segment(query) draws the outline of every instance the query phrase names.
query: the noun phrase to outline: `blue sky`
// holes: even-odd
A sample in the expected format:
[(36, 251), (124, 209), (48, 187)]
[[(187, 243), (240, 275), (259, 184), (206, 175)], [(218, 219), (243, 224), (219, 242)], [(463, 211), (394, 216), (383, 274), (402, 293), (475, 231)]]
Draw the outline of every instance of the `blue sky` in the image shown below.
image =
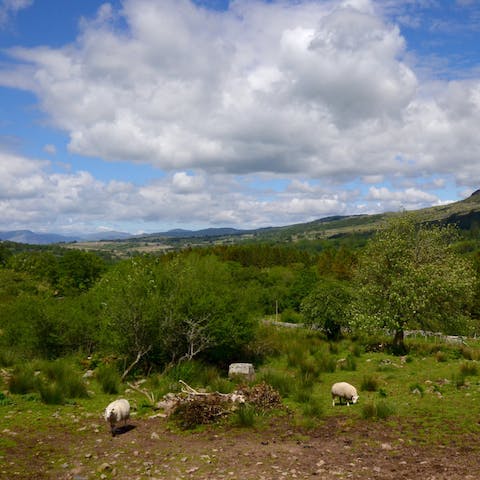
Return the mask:
[(305, 222), (328, 216), (414, 209), (460, 200), (480, 187), (480, 2), (476, 0), (315, 0), (195, 0), (118, 0), (107, 2), (92, 0), (0, 0), (0, 231), (26, 228), (38, 231), (68, 233), (120, 230), (133, 233), (224, 226), (252, 228)]

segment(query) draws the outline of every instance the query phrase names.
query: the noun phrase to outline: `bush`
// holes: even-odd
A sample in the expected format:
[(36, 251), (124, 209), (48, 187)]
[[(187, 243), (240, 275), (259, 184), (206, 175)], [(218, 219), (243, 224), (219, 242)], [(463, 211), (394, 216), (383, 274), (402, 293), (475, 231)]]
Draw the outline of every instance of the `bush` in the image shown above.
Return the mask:
[(23, 395), (29, 393), (36, 392), (38, 384), (38, 379), (30, 365), (24, 365), (26, 366), (16, 367), (13, 372), (9, 379), (8, 386), (10, 393)]
[(469, 347), (462, 346), (460, 352), (463, 357), (467, 360), (480, 360), (480, 350)]
[(18, 363), (20, 359), (20, 355), (14, 350), (10, 348), (1, 348), (0, 351), (0, 366), (6, 367), (10, 367), (13, 366)]
[(121, 382), (121, 378), (119, 373), (115, 366), (111, 365), (102, 365), (97, 368), (96, 374), (96, 378), (103, 392), (107, 394), (117, 394), (120, 390)]
[[(46, 380), (56, 386), (62, 393), (65, 398), (84, 398), (88, 397), (87, 389), (85, 384), (79, 373), (68, 360), (63, 359), (44, 363), (43, 372), (46, 377)], [(54, 394), (54, 392), (47, 392), (47, 395)], [(42, 391), (38, 393), (42, 395)]]
[(314, 356), (315, 360), (318, 364), (318, 368), (320, 372), (331, 373), (335, 372), (336, 368), (336, 361), (335, 357), (330, 354), (329, 349), (322, 349), (317, 350)]
[(44, 382), (40, 382), (38, 386), (38, 391), (40, 395), (41, 400), (46, 404), (51, 405), (61, 405), (65, 403), (65, 397), (64, 392), (61, 386), (57, 382), (49, 384)]

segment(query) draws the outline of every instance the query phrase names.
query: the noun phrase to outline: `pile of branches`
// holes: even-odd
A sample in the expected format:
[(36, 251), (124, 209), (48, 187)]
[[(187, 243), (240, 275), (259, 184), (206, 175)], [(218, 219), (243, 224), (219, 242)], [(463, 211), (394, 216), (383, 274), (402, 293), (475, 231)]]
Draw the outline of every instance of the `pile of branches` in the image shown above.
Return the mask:
[(257, 410), (263, 412), (273, 408), (281, 407), (281, 398), (278, 392), (265, 382), (254, 386), (245, 386), (236, 391), (229, 394), (200, 392), (195, 390), (184, 382), (179, 380), (183, 386), (181, 392), (177, 394), (170, 393), (166, 395), (162, 401), (157, 404), (158, 408), (163, 408), (167, 416), (171, 416), (182, 428), (189, 429), (197, 426), (216, 422), (220, 419), (234, 412), (241, 406), (247, 404), (251, 405)]
[(247, 386), (240, 389), (236, 392), (244, 396), (246, 402), (254, 406), (258, 410), (264, 412), (273, 409), (280, 408), (282, 405), (282, 401), (279, 392), (270, 385), (264, 382), (263, 382), (253, 386)]

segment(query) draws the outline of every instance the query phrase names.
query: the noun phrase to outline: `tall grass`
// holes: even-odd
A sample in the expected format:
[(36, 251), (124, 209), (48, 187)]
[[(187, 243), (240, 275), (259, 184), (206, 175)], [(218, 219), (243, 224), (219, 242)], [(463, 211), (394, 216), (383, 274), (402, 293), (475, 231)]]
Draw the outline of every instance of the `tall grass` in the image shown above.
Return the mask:
[(103, 392), (107, 394), (115, 394), (119, 393), (121, 386), (121, 377), (117, 369), (114, 365), (109, 364), (105, 364), (98, 367), (95, 374), (97, 382), (98, 382)]
[(63, 359), (50, 362), (44, 361), (34, 365), (30, 364), (26, 364), (15, 368), (10, 378), (8, 387), (10, 392), (16, 394), (24, 394), (36, 392), (40, 395), (41, 400), (48, 404), (63, 404), (67, 398), (84, 398), (88, 397), (87, 389), (85, 384), (79, 373), (69, 361)]

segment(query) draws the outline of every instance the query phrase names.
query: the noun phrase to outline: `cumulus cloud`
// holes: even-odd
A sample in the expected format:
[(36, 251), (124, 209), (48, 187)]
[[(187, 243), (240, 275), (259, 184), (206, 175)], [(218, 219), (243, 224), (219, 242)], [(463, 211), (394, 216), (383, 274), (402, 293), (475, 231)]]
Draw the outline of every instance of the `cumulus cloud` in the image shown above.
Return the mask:
[[(257, 225), (307, 220), (330, 214), (353, 213), (435, 203), (438, 197), (418, 187), (387, 190), (376, 185), (388, 180), (399, 185), (401, 179), (451, 177), (465, 187), (473, 186), (480, 173), (480, 145), (476, 126), (480, 124), (480, 78), (446, 81), (420, 79), (408, 60), (408, 48), (398, 26), (388, 20), (385, 13), (399, 7), (396, 1), (380, 4), (369, 0), (270, 2), (256, 0), (231, 2), (228, 11), (212, 11), (186, 0), (124, 0), (120, 11), (105, 3), (93, 19), (83, 19), (77, 41), (61, 48), (10, 48), (12, 64), (0, 71), (0, 85), (34, 91), (49, 122), (68, 134), (71, 153), (109, 160), (151, 164), (165, 175), (141, 187), (120, 183), (102, 183), (86, 172), (49, 175), (43, 164), (27, 176), (30, 182), (12, 193), (12, 199), (44, 186), (48, 200), (54, 200), (61, 215), (96, 202), (123, 218), (133, 215), (146, 221), (191, 220), (193, 210), (199, 222)], [(261, 175), (292, 180), (284, 190), (264, 200), (247, 188), (253, 177)], [(372, 186), (365, 198), (345, 199), (339, 192), (347, 183), (360, 179)], [(19, 159), (18, 165), (31, 166), (28, 160)]]

